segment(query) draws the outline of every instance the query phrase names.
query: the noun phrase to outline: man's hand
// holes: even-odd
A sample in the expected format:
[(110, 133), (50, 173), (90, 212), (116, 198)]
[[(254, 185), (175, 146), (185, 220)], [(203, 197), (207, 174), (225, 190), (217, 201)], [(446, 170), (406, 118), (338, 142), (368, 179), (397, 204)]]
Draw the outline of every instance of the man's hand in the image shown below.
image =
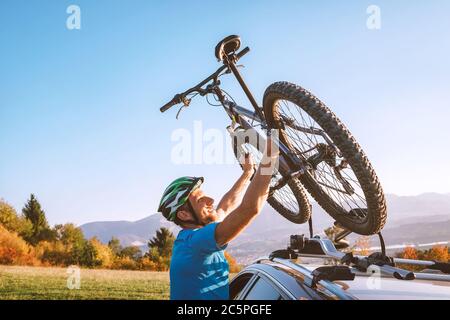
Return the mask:
[(251, 154), (247, 153), (244, 156), (244, 163), (242, 164), (242, 168), (245, 174), (249, 175), (251, 177), (254, 173), (256, 169), (256, 168), (253, 157)]

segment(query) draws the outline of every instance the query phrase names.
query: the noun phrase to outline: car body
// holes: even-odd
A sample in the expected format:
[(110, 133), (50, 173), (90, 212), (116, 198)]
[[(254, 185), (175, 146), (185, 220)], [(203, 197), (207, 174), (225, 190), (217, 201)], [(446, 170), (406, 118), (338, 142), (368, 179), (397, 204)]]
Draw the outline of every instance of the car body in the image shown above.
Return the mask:
[(319, 267), (323, 267), (325, 263), (320, 264), (304, 262), (300, 263), (287, 259), (277, 259), (261, 258), (245, 268), (233, 278), (230, 284), (230, 299), (241, 300), (360, 300), (420, 300), (437, 299), (450, 300), (450, 282), (437, 280), (401, 280), (376, 273), (376, 268), (372, 268), (370, 273), (360, 272), (354, 268), (350, 268), (351, 272), (355, 274), (354, 280), (337, 280), (333, 281), (323, 280), (312, 283), (313, 276), (312, 272)]

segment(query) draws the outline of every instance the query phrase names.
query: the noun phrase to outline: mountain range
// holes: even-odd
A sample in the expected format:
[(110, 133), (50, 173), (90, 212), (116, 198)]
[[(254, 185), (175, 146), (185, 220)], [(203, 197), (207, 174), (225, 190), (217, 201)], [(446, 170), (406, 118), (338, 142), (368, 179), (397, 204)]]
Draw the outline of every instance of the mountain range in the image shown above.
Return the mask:
[[(450, 241), (450, 194), (427, 193), (416, 196), (399, 196), (392, 194), (386, 194), (388, 209), (388, 219), (383, 231), (384, 237), (387, 245), (415, 244)], [(245, 231), (229, 245), (227, 250), (241, 263), (246, 263), (259, 256), (267, 255), (274, 250), (286, 247), (290, 234), (309, 234), (308, 225), (297, 225), (290, 222), (274, 211), (267, 203), (262, 211)], [(176, 225), (167, 221), (159, 214), (151, 214), (147, 217), (134, 222), (126, 221), (111, 221), (93, 222), (82, 225), (81, 228), (88, 239), (94, 236), (106, 244), (113, 236), (118, 238), (123, 245), (132, 245), (139, 246), (143, 251), (147, 250), (147, 243), (160, 227), (166, 227), (175, 234), (180, 230)], [(313, 220), (314, 232), (319, 235), (324, 229), (332, 225), (333, 220), (313, 201)], [(352, 242), (359, 236), (351, 234), (348, 239)], [(377, 245), (377, 238), (373, 237), (372, 245)]]

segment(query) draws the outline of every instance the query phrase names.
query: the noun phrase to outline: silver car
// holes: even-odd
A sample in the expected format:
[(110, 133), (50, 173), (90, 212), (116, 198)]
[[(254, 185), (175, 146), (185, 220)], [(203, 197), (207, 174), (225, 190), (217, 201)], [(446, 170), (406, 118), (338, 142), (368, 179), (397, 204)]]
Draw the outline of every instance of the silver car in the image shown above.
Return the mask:
[[(355, 300), (359, 299), (368, 300), (450, 300), (450, 275), (432, 269), (435, 262), (431, 262), (397, 259), (399, 263), (409, 263), (429, 266), (430, 270), (415, 273), (392, 266), (357, 263), (346, 265), (335, 263), (340, 261), (343, 254), (339, 252), (327, 240), (313, 239), (309, 241), (321, 252), (303, 254), (305, 250), (299, 252), (294, 259), (275, 256), (260, 258), (236, 275), (230, 283), (230, 299), (241, 300)], [(448, 263), (438, 267), (448, 273)], [(360, 257), (359, 262), (365, 262), (367, 257)], [(301, 257), (301, 263), (296, 259)], [(312, 260), (308, 264), (308, 258)]]

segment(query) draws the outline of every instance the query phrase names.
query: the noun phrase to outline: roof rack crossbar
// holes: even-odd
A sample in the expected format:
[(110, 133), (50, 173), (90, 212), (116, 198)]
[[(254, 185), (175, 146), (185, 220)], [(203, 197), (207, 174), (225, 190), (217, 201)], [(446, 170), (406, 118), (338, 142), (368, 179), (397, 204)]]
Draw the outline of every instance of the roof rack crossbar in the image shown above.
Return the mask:
[[(409, 280), (418, 279), (444, 281), (450, 282), (450, 275), (418, 272), (414, 272), (396, 267), (396, 263), (402, 264), (426, 266), (430, 269), (438, 270), (444, 273), (450, 273), (450, 264), (441, 262), (416, 260), (404, 259), (388, 257), (381, 253), (375, 253), (369, 256), (354, 255), (350, 253), (345, 254), (337, 250), (332, 241), (328, 239), (323, 239), (315, 237), (310, 239), (303, 236), (291, 236), (291, 244), (287, 250), (279, 250), (272, 253), (270, 259), (294, 259), (298, 257), (325, 258), (332, 259), (352, 266), (365, 273), (369, 268), (378, 267), (381, 273), (401, 280)], [(284, 252), (284, 256), (280, 254)]]

